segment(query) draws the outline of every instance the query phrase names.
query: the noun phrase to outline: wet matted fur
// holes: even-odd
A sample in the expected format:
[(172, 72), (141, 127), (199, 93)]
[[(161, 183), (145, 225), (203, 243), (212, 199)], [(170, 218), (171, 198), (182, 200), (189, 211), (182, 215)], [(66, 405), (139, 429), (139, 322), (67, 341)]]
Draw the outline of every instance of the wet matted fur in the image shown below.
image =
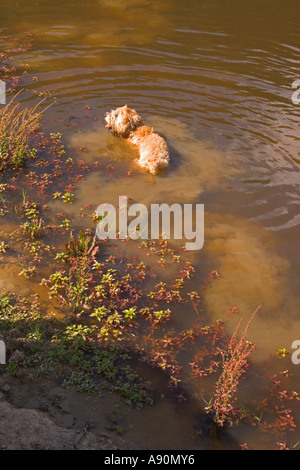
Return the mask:
[(110, 111), (105, 114), (106, 128), (110, 129), (115, 134), (127, 140), (138, 148), (139, 152), (139, 158), (136, 163), (141, 167), (149, 171), (153, 174), (157, 174), (160, 169), (168, 167), (170, 158), (169, 155), (169, 151), (165, 140), (159, 135), (153, 131), (153, 129), (143, 124), (143, 120), (134, 109), (131, 109), (127, 105)]

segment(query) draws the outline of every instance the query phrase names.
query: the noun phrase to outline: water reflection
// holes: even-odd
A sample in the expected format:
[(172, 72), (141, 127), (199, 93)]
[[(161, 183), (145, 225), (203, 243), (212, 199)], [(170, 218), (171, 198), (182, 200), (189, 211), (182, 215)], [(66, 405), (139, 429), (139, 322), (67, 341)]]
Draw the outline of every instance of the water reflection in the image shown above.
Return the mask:
[(228, 332), (233, 333), (239, 319), (238, 315), (232, 314), (230, 308), (237, 307), (245, 322), (250, 318), (252, 312), (261, 304), (261, 307), (252, 326), (249, 337), (257, 346), (256, 359), (266, 359), (271, 352), (275, 353), (281, 347), (289, 348), (300, 323), (296, 306), (298, 302), (289, 281), (291, 275), (290, 264), (286, 258), (278, 254), (278, 240), (257, 224), (225, 214), (219, 215), (207, 215), (206, 222), (206, 239), (205, 252), (220, 275), (213, 283), (209, 284), (204, 293), (204, 302), (207, 310), (214, 319), (221, 319), (226, 321)]
[[(42, 2), (31, 5), (29, 1), (27, 6), (22, 6), (21, 10), (15, 7), (17, 12), (24, 14), (18, 15), (19, 21), (14, 21), (14, 28), (19, 31), (28, 31), (40, 37), (40, 45), (46, 45), (50, 43), (58, 45), (67, 41), (90, 47), (117, 46), (121, 47), (130, 44), (146, 44), (152, 42), (159, 33), (171, 26), (166, 13), (170, 12), (171, 5), (169, 0), (160, 1), (156, 0), (151, 2), (144, 0), (140, 1), (132, 0), (125, 2), (116, 0), (112, 1), (105, 0), (95, 2), (88, 2), (80, 5), (75, 1), (73, 7), (68, 4), (61, 4), (58, 8), (46, 9)], [(42, 17), (44, 21), (38, 21)]]

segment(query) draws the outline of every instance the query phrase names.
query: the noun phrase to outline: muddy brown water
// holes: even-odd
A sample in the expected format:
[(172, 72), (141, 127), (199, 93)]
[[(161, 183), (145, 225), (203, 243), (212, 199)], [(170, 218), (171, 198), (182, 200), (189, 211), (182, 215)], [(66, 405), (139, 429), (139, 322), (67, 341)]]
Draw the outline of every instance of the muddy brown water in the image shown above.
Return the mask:
[[(299, 7), (297, 1), (246, 0), (242, 2), (217, 0), (188, 0), (184, 2), (167, 0), (96, 0), (59, 2), (37, 1), (15, 2), (1, 0), (1, 27), (16, 33), (30, 32), (37, 35), (34, 48), (19, 60), (30, 65), (30, 77), (38, 76), (27, 89), (53, 90), (58, 101), (48, 111), (44, 126), (52, 132), (62, 132), (64, 141), (77, 158), (83, 158), (78, 149), (85, 145), (84, 158), (121, 164), (121, 170), (112, 176), (95, 171), (77, 187), (75, 204), (64, 209), (76, 218), (83, 204), (115, 203), (120, 195), (126, 195), (136, 202), (147, 204), (156, 202), (205, 203), (205, 244), (202, 250), (191, 254), (192, 260), (203, 275), (216, 268), (223, 275), (203, 293), (205, 309), (211, 320), (223, 318), (229, 333), (235, 328), (237, 319), (230, 314), (230, 307), (237, 306), (246, 319), (258, 305), (263, 306), (251, 328), (251, 340), (257, 344), (256, 362), (262, 361), (281, 347), (291, 351), (291, 343), (300, 337), (299, 297), (300, 165), (299, 128), (300, 105), (292, 102), (292, 83), (300, 77)], [(104, 130), (103, 116), (106, 111), (125, 104), (135, 108), (167, 141), (171, 150), (171, 167), (165, 174), (152, 180), (136, 171), (129, 179), (126, 174), (132, 167), (133, 152), (124, 143)], [(15, 266), (0, 265), (3, 273), (1, 284), (28, 294), (33, 285), (17, 278)], [(300, 366), (294, 366), (289, 358), (284, 366), (293, 372), (296, 386), (300, 383)], [(240, 439), (258, 445), (249, 429), (245, 428)], [(172, 433), (169, 438), (180, 447), (180, 434)], [(60, 209), (59, 202), (51, 202), (49, 207), (56, 212)], [(178, 424), (178, 420), (170, 408), (169, 421)], [(152, 419), (142, 413), (139, 426), (146, 420), (150, 424)], [(28, 94), (26, 102), (30, 104), (35, 98)], [(189, 409), (191, 428), (195, 418)], [(186, 312), (178, 320), (185, 324)], [(154, 431), (149, 424), (149, 435)]]

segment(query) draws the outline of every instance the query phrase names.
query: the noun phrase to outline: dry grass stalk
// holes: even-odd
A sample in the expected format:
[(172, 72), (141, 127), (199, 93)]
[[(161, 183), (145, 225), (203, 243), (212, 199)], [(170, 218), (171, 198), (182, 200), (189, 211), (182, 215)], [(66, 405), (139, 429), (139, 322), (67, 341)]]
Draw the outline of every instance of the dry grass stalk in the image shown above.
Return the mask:
[(258, 307), (252, 315), (243, 332), (241, 339), (237, 340), (237, 335), (242, 319), (240, 321), (230, 340), (227, 351), (223, 353), (222, 372), (216, 386), (216, 390), (212, 399), (208, 406), (206, 407), (206, 411), (213, 414), (213, 420), (219, 427), (223, 427), (225, 423), (230, 423), (232, 417), (236, 414), (232, 404), (236, 399), (234, 396), (236, 392), (240, 377), (245, 371), (248, 365), (248, 357), (255, 348), (254, 344), (246, 340), (246, 334), (257, 312), (260, 307)]
[(34, 154), (35, 150), (30, 148), (30, 136), (34, 133), (38, 131), (40, 119), (42, 114), (49, 106), (41, 111), (37, 111), (39, 107), (44, 100), (43, 100), (32, 107), (20, 109), (20, 105), (14, 103), (15, 98), (21, 93), (19, 91), (11, 101), (0, 110), (0, 170), (4, 170), (8, 167), (18, 168), (23, 166), (28, 156)]

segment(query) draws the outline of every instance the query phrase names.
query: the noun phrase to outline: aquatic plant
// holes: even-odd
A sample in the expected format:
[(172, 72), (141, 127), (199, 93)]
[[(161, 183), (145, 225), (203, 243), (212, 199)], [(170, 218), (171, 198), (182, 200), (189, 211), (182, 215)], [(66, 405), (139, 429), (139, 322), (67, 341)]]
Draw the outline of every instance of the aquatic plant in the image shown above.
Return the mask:
[(269, 377), (271, 384), (269, 396), (265, 403), (265, 420), (259, 422), (260, 428), (269, 432), (271, 429), (276, 432), (281, 436), (283, 432), (294, 431), (297, 427), (291, 406), (291, 402), (300, 400), (300, 394), (293, 390), (289, 391), (288, 388), (288, 383), (293, 374), (291, 374), (287, 369), (274, 374)]
[(65, 245), (65, 253), (60, 253), (56, 255), (56, 259), (65, 263), (65, 269), (57, 271), (50, 275), (48, 280), (43, 280), (41, 284), (49, 287), (49, 296), (58, 298), (63, 305), (67, 305), (71, 315), (79, 315), (88, 309), (93, 294), (89, 288), (92, 277), (92, 263), (98, 248), (95, 244), (95, 240), (90, 243), (91, 237), (85, 234), (81, 231), (77, 240), (71, 235), (69, 241)]
[[(51, 315), (47, 315), (41, 309), (36, 295), (26, 298), (9, 291), (0, 290), (0, 313), (1, 335), (5, 340), (9, 353), (7, 366), (1, 370), (15, 375), (20, 369), (29, 368), (39, 377), (49, 374), (58, 378), (63, 369), (62, 386), (66, 387), (73, 386), (79, 391), (95, 395), (100, 395), (103, 388), (119, 393), (128, 403), (138, 407), (152, 403), (150, 392), (149, 383), (141, 379), (130, 364), (128, 355), (123, 349), (108, 344), (105, 349), (97, 344), (94, 328), (79, 324), (68, 323), (63, 325), (56, 321)], [(10, 358), (10, 352), (15, 350), (16, 344), (18, 345), (18, 357), (12, 360)]]
[(16, 63), (16, 57), (20, 54), (27, 52), (33, 47), (33, 35), (28, 31), (25, 36), (14, 38), (0, 30), (0, 43), (1, 47), (0, 58), (1, 62), (0, 71), (0, 79), (6, 82), (6, 88), (7, 92), (14, 93), (22, 78), (27, 75), (28, 63), (25, 69), (24, 66), (18, 66)]
[(240, 378), (245, 372), (248, 366), (248, 358), (255, 348), (254, 344), (246, 340), (246, 334), (257, 312), (260, 307), (258, 307), (252, 315), (245, 328), (240, 340), (237, 339), (237, 334), (241, 323), (241, 319), (229, 342), (227, 350), (222, 352), (222, 371), (216, 385), (216, 390), (210, 402), (206, 408), (207, 413), (211, 415), (213, 421), (219, 429), (225, 426), (223, 425), (232, 423), (233, 419), (237, 414), (237, 410), (235, 410), (233, 404), (236, 400), (235, 396)]
[(27, 158), (36, 156), (36, 149), (30, 147), (30, 138), (39, 128), (39, 124), (42, 114), (46, 110), (44, 109), (39, 111), (38, 109), (43, 102), (39, 102), (36, 106), (21, 109), (19, 104), (15, 104), (14, 100), (19, 93), (13, 97), (9, 103), (0, 109), (0, 170), (3, 170), (9, 167), (15, 168), (19, 168), (23, 166)]

